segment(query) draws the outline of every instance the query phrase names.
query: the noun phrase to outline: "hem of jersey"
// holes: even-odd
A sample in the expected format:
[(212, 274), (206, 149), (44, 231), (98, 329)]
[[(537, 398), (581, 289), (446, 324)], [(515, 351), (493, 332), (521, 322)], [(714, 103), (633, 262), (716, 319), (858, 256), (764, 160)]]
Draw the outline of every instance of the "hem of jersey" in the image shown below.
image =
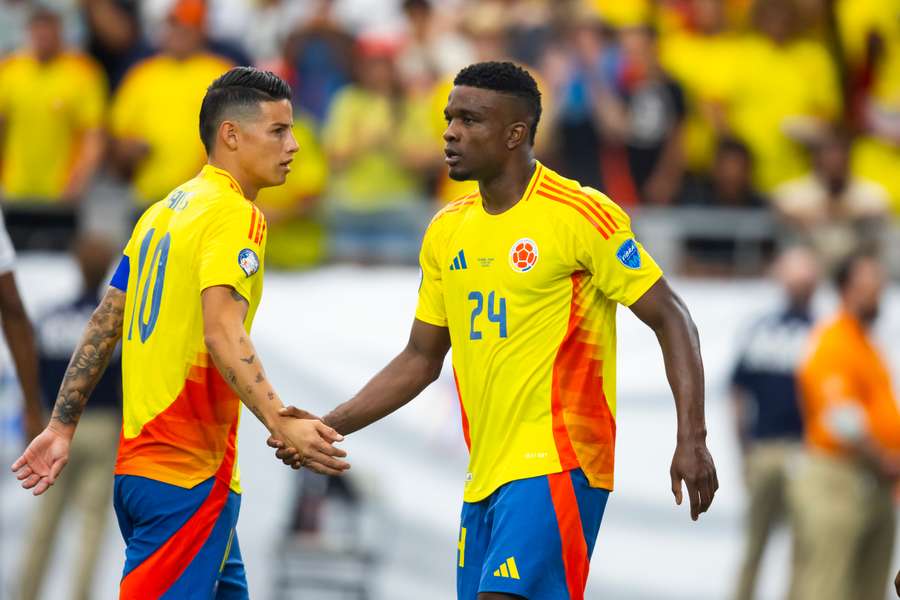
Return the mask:
[[(480, 502), (488, 498), (504, 485), (517, 481), (550, 475), (567, 472), (577, 469), (583, 469), (580, 465), (567, 469), (563, 468), (519, 476), (507, 479), (488, 489), (484, 492), (470, 493), (464, 490), (463, 503), (472, 504)], [(613, 492), (613, 478), (612, 474), (604, 474), (595, 478), (596, 484), (592, 480), (591, 476), (585, 472), (585, 475), (591, 488), (600, 489), (604, 489), (610, 492)]]
[(632, 297), (628, 298), (626, 302), (622, 302), (624, 306), (629, 307), (639, 300), (649, 289), (663, 277), (663, 273), (660, 269), (657, 275), (651, 279), (649, 277), (646, 281), (646, 286), (641, 286), (635, 289), (637, 290)]
[[(136, 476), (171, 485), (185, 489), (191, 489), (211, 479), (218, 479), (214, 472), (206, 476), (178, 479), (168, 476), (166, 471), (158, 470), (147, 470), (123, 468), (116, 465), (114, 471), (114, 475), (119, 475)], [(239, 480), (234, 482), (230, 477), (227, 481), (221, 480), (227, 484), (230, 491), (240, 495), (242, 491)]]
[(441, 327), (447, 327), (447, 323), (446, 319), (442, 320), (438, 318), (429, 315), (425, 315), (420, 313), (416, 313), (415, 318), (426, 323), (436, 326)]

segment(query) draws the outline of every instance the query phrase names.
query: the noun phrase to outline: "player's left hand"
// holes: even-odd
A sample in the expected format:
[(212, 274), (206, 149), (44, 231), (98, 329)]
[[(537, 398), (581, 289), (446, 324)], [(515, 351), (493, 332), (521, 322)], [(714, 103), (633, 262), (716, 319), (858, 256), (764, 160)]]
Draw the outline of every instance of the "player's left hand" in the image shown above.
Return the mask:
[(12, 464), (11, 469), (22, 483), (23, 488), (32, 490), (35, 496), (42, 494), (53, 484), (68, 460), (70, 441), (70, 437), (56, 431), (49, 425), (30, 443), (22, 455)]
[(697, 442), (679, 441), (676, 447), (670, 470), (672, 490), (676, 500), (676, 504), (681, 505), (683, 497), (682, 481), (686, 484), (690, 503), (692, 520), (696, 521), (701, 513), (705, 512), (709, 509), (719, 485), (713, 460), (704, 441)]
[[(285, 444), (285, 443), (274, 436), (270, 436), (267, 440), (267, 445), (277, 450), (274, 455), (286, 465), (295, 470), (305, 467), (310, 468), (318, 472), (322, 472), (321, 465), (314, 460), (308, 459), (304, 462), (298, 449)], [(292, 405), (282, 408), (279, 412), (279, 416), (301, 419), (321, 420), (318, 416)]]

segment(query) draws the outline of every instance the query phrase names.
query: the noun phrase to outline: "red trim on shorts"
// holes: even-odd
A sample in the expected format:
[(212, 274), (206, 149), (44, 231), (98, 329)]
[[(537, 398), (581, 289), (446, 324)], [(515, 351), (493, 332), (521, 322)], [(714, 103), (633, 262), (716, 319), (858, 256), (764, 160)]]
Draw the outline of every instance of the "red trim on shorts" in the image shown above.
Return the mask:
[(583, 600), (589, 569), (589, 562), (580, 513), (570, 471), (547, 475), (552, 500), (558, 522), (562, 551), (562, 556), (570, 600)]

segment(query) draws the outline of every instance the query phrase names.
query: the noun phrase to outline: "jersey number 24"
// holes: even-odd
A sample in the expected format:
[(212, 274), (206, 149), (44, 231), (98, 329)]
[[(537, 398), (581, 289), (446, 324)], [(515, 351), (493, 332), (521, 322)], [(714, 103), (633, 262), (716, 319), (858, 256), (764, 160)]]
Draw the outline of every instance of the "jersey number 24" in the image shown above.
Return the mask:
[[(492, 291), (488, 293), (487, 302), (487, 317), (490, 322), (497, 323), (499, 327), (499, 338), (507, 338), (507, 323), (506, 298), (500, 298), (495, 300), (495, 292)], [(470, 322), (470, 340), (481, 340), (483, 336), (482, 332), (476, 329), (476, 318), (485, 310), (485, 298), (481, 291), (471, 291), (468, 296), (468, 300), (475, 302), (471, 315)]]

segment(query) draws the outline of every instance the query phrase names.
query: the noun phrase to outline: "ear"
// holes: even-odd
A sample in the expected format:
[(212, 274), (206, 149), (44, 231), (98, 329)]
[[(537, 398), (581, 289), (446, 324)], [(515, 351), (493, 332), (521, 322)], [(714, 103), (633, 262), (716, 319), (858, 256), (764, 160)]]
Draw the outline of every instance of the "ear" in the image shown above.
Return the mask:
[(519, 121), (521, 122), (516, 122), (509, 126), (506, 143), (508, 150), (513, 150), (523, 143), (527, 141), (530, 133), (530, 131), (527, 123)]
[(233, 151), (237, 149), (239, 135), (237, 125), (232, 121), (226, 121), (228, 120), (222, 122), (219, 128), (219, 138), (227, 149)]

